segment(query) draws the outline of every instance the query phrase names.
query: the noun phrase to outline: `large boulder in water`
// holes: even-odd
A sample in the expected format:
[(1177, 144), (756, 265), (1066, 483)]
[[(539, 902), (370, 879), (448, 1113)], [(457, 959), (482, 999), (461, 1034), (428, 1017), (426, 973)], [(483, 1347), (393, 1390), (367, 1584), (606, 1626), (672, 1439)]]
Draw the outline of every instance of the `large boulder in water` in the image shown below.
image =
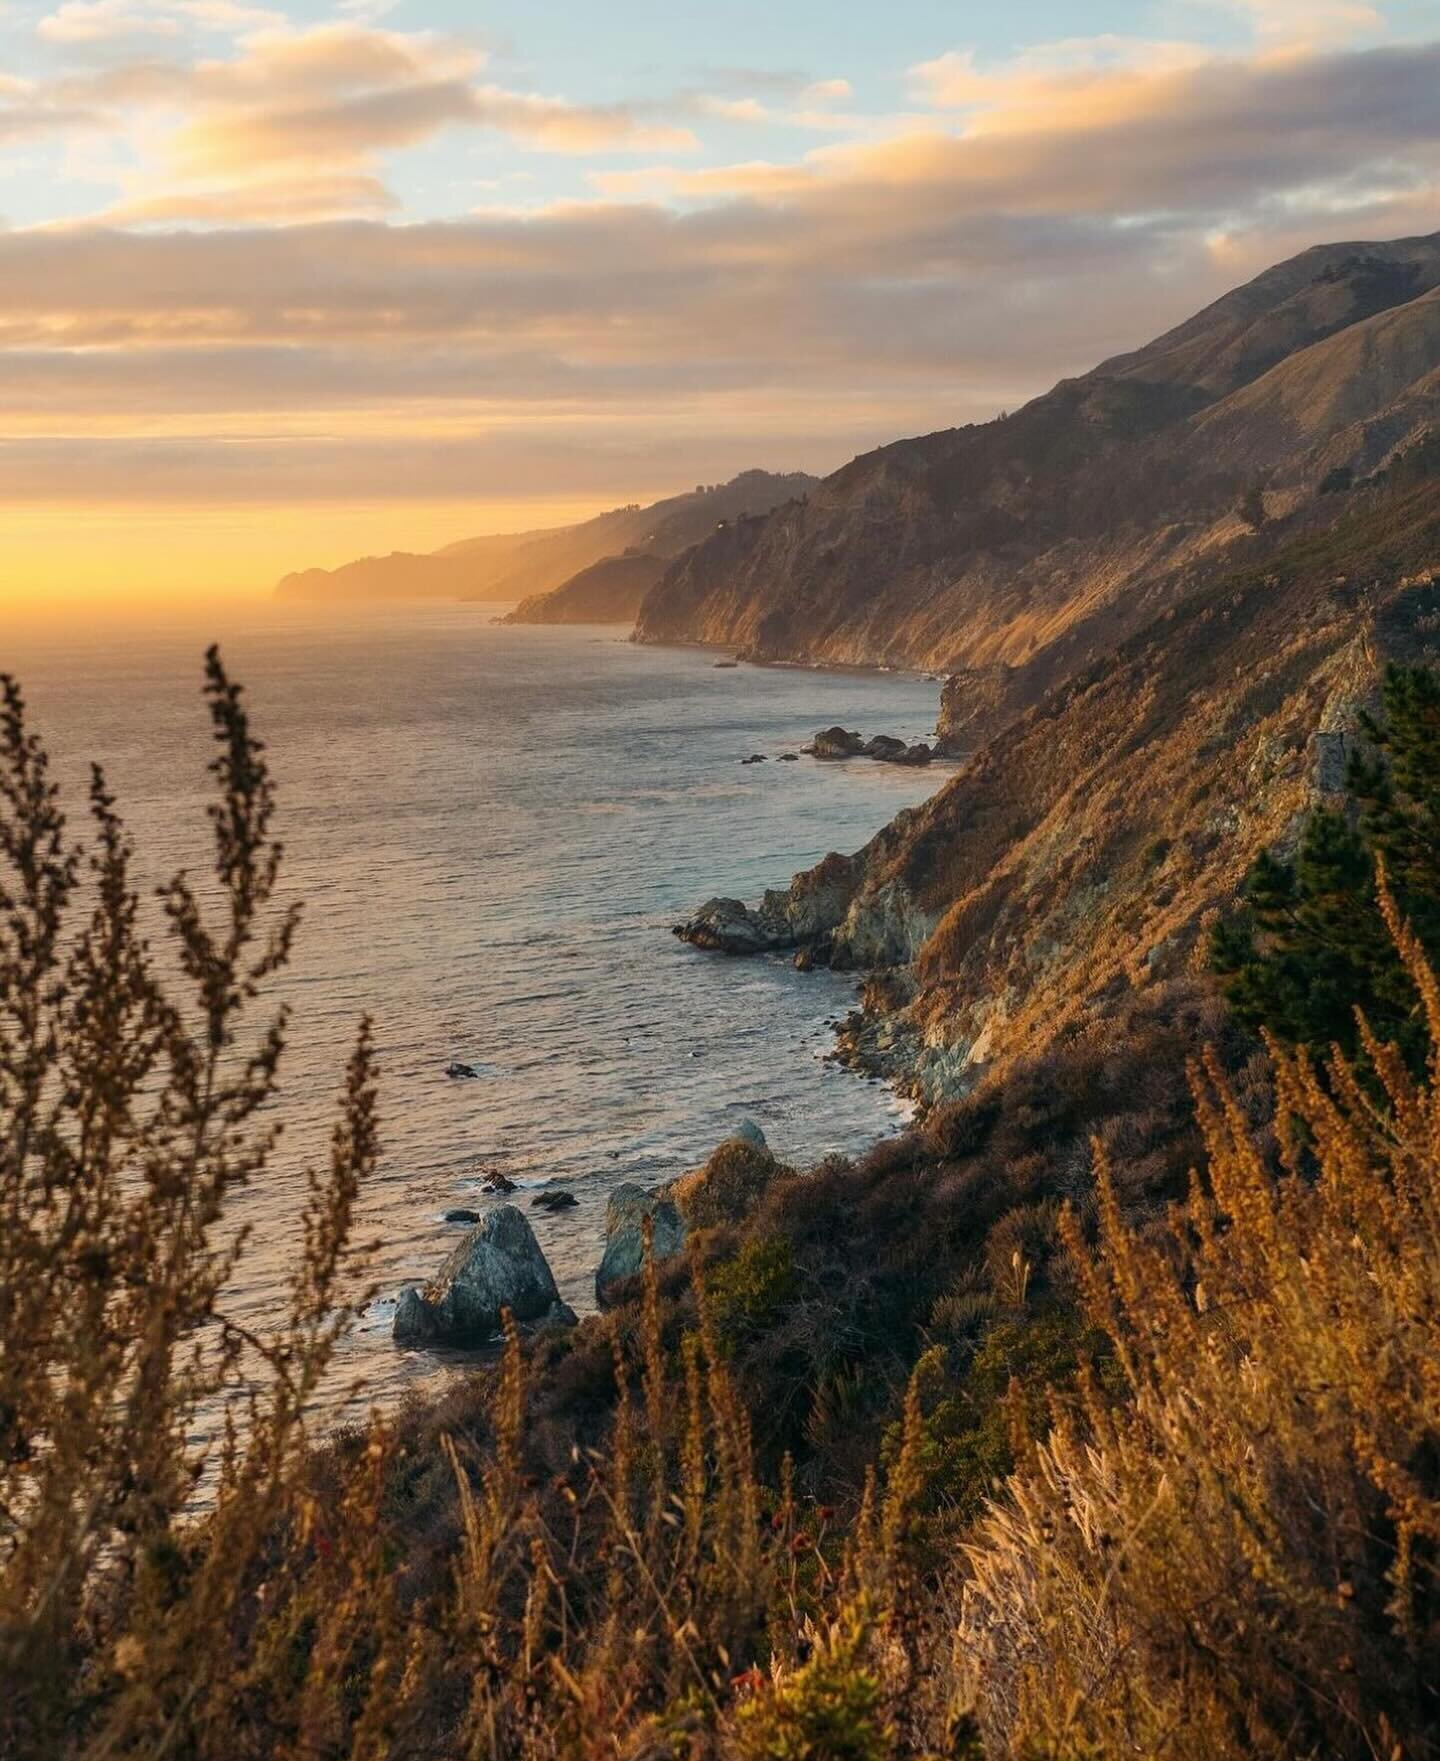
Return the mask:
[(804, 749), (817, 758), (827, 760), (845, 759), (859, 754), (865, 750), (865, 741), (859, 733), (848, 731), (841, 726), (836, 725), (816, 732), (811, 745)]
[(573, 1319), (562, 1303), (550, 1268), (525, 1215), (511, 1204), (496, 1208), (465, 1235), (445, 1260), (435, 1278), (421, 1290), (410, 1288), (403, 1292), (394, 1316), (393, 1337), (399, 1345), (441, 1345), (465, 1347), (483, 1344), (502, 1330), (502, 1311), (508, 1309), (518, 1323)]
[(893, 736), (883, 735), (874, 736), (864, 747), (865, 755), (882, 762), (895, 762), (902, 759), (907, 749), (906, 742)]
[(686, 1225), (674, 1201), (659, 1191), (648, 1191), (632, 1183), (616, 1187), (609, 1196), (606, 1215), (606, 1247), (596, 1275), (596, 1298), (602, 1307), (612, 1301), (615, 1285), (638, 1275), (644, 1264), (644, 1225), (647, 1217), (653, 1224), (652, 1251), (656, 1262), (680, 1254), (686, 1238)]

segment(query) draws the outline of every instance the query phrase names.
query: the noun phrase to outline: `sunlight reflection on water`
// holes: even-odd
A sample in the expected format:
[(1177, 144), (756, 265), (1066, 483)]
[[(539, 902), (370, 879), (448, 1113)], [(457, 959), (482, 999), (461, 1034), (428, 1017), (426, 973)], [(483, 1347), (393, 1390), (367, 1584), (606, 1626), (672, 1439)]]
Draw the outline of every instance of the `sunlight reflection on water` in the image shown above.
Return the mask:
[[(617, 631), (495, 628), (488, 608), (433, 606), (373, 610), (341, 623), (307, 608), (270, 606), (215, 615), (208, 625), (22, 631), (0, 660), (19, 675), (75, 805), (89, 758), (103, 759), (139, 843), (147, 881), (205, 860), (203, 715), (198, 696), (200, 651), (218, 629), (231, 670), (245, 682), (280, 785), (287, 888), (307, 903), (295, 965), (283, 988), (297, 1015), (284, 1081), (286, 1144), (267, 1181), (239, 1202), (256, 1235), (232, 1307), (249, 1327), (272, 1315), (296, 1244), (298, 1167), (324, 1150), (331, 1100), (360, 1012), (374, 1013), (383, 1078), (384, 1162), (362, 1206), (362, 1233), (381, 1238), (374, 1276), (384, 1293), (341, 1353), (330, 1409), (390, 1399), (435, 1369), (433, 1359), (394, 1351), (387, 1336), (395, 1291), (430, 1274), (456, 1235), (443, 1210), (494, 1203), (477, 1188), (484, 1169), (501, 1166), (528, 1193), (551, 1182), (573, 1183), (578, 1209), (532, 1218), (566, 1300), (590, 1307), (607, 1191), (622, 1179), (650, 1183), (696, 1163), (745, 1116), (756, 1117), (783, 1158), (799, 1162), (858, 1147), (895, 1127), (898, 1110), (887, 1092), (827, 1066), (831, 1018), (852, 1005), (854, 981), (827, 973), (800, 976), (782, 959), (734, 963), (680, 946), (669, 925), (711, 893), (752, 898), (834, 849), (855, 850), (898, 810), (930, 793), (944, 777), (869, 763), (738, 765), (748, 753), (792, 751), (828, 723), (922, 739), (934, 725), (936, 686), (910, 677), (715, 667), (706, 652), (633, 647)], [(473, 1082), (446, 1078), (451, 1059), (482, 1067)]]

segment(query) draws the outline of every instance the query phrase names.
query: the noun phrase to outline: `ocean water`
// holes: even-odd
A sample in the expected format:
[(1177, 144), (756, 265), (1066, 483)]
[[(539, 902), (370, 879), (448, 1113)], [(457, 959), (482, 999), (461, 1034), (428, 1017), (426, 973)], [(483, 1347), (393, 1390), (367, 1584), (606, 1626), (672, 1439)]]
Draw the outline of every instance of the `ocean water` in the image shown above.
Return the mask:
[[(247, 694), (280, 787), (285, 896), (304, 900), (304, 925), (283, 994), (296, 1013), (283, 1087), (286, 1141), (269, 1175), (235, 1206), (254, 1235), (228, 1306), (252, 1329), (275, 1317), (298, 1242), (298, 1184), (304, 1157), (323, 1156), (332, 1100), (361, 1012), (374, 1015), (382, 1080), (383, 1162), (360, 1208), (378, 1294), (341, 1352), (324, 1416), (337, 1418), (454, 1369), (429, 1354), (396, 1351), (388, 1336), (395, 1294), (430, 1275), (461, 1232), (442, 1218), (449, 1207), (487, 1208), (480, 1177), (498, 1166), (514, 1180), (567, 1301), (591, 1308), (607, 1192), (620, 1181), (655, 1182), (695, 1165), (745, 1117), (759, 1121), (778, 1154), (801, 1165), (896, 1130), (900, 1111), (886, 1089), (826, 1064), (832, 1020), (854, 1002), (853, 978), (796, 972), (784, 958), (734, 961), (683, 947), (670, 925), (712, 893), (752, 898), (834, 849), (849, 851), (944, 781), (944, 770), (772, 761), (828, 723), (921, 739), (934, 726), (938, 687), (909, 675), (717, 668), (709, 651), (634, 647), (618, 628), (509, 629), (491, 623), (491, 607), (382, 607), (342, 621), (308, 607), (260, 606), (167, 625), (33, 624), (4, 631), (0, 665), (18, 674), (78, 817), (89, 759), (102, 760), (139, 846), (146, 882), (206, 864), (206, 725), (199, 693), (202, 647), (216, 636)], [(579, 1206), (553, 1215), (528, 1209), (535, 1192), (563, 1184)], [(479, 1066), (478, 1080), (448, 1079), (451, 1059)], [(755, 751), (773, 762), (740, 766)]]

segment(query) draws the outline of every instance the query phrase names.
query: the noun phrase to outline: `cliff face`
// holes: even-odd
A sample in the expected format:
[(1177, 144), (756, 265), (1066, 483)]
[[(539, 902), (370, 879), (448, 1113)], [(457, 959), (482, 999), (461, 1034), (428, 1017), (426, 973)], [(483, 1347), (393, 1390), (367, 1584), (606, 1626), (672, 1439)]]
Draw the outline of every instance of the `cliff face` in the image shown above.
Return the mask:
[(1343, 783), (1344, 756), (1386, 659), (1440, 659), (1440, 476), (1352, 493), (1341, 518), (1316, 531), (1299, 515), (1267, 529), (1259, 556), (1239, 572), (1221, 567), (1100, 660), (1055, 689), (979, 749), (948, 785), (923, 806), (902, 815), (855, 858), (833, 858), (765, 899), (753, 914), (772, 946), (802, 946), (842, 967), (888, 969), (848, 1034), (855, 1055), (932, 1100), (965, 1092), (981, 1075), (1043, 1045), (1069, 1024), (1101, 1020), (1136, 992), (1183, 971), (1201, 957), (1207, 914), (1229, 903), (1258, 849), (1294, 838), (1307, 808)]
[(600, 561), (635, 550), (670, 560), (716, 530), (719, 524), (747, 514), (764, 513), (809, 492), (817, 480), (802, 474), (750, 470), (724, 484), (705, 487), (646, 506), (637, 504), (615, 509), (574, 526), (464, 540), (431, 553), (396, 552), (388, 556), (363, 558), (333, 570), (310, 569), (284, 576), (277, 589), (278, 596), (344, 603), (351, 600), (453, 598), (510, 601), (552, 592)]
[(547, 593), (529, 596), (502, 620), (508, 624), (633, 623), (644, 596), (654, 586), (668, 566), (665, 558), (643, 552), (602, 559)]
[(1106, 653), (1210, 574), (1218, 553), (1253, 551), (1253, 513), (1271, 519), (1314, 499), (1321, 484), (1372, 471), (1440, 415), (1440, 235), (1390, 244), (1325, 246), (1278, 266), (1151, 344), (1059, 386), (1006, 419), (898, 443), (853, 461), (800, 501), (759, 520), (738, 520), (675, 562), (643, 602), (636, 631), (641, 640), (703, 640), (734, 645), (756, 658), (915, 665), (964, 674), (992, 725)]

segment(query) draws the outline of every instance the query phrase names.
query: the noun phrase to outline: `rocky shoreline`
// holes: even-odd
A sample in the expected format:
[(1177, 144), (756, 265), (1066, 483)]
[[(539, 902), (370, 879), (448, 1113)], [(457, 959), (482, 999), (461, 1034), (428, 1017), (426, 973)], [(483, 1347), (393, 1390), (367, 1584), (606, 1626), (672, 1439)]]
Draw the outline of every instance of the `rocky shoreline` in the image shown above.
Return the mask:
[[(915, 990), (908, 974), (936, 922), (899, 876), (885, 874), (886, 859), (921, 810), (907, 807), (854, 856), (831, 853), (782, 889), (768, 890), (757, 907), (727, 896), (710, 899), (672, 932), (689, 945), (734, 957), (789, 952), (798, 970), (867, 971), (860, 1005), (837, 1024), (832, 1060), (920, 1102), (934, 1097), (936, 1079), (948, 1087), (955, 1074), (937, 1067), (955, 1056), (950, 1048), (929, 1047), (903, 1013)], [(560, 1297), (553, 1272), (527, 1218), (513, 1203), (503, 1203), (483, 1215), (460, 1208), (446, 1215), (467, 1229), (427, 1284), (400, 1292), (391, 1333), (400, 1348), (492, 1349), (501, 1335), (506, 1312), (525, 1334), (576, 1325), (578, 1316)], [(642, 1268), (646, 1246), (660, 1261), (682, 1253), (690, 1228), (740, 1219), (781, 1168), (759, 1127), (747, 1119), (696, 1171), (650, 1188), (625, 1183), (608, 1194), (603, 1247), (595, 1275), (595, 1300), (601, 1310), (622, 1299)], [(889, 735), (866, 737), (837, 725), (819, 731), (803, 751), (822, 762), (855, 760), (923, 767), (948, 755), (943, 744), (909, 743)], [(534, 1197), (531, 1205), (548, 1209), (576, 1203), (564, 1190)], [(456, 1061), (446, 1067), (447, 1078), (460, 1081), (480, 1076), (481, 1068)], [(496, 1196), (507, 1197), (516, 1186), (494, 1170), (485, 1184)]]
[[(515, 1205), (505, 1203), (473, 1222), (425, 1286), (406, 1286), (398, 1300), (391, 1327), (394, 1344), (407, 1349), (487, 1350), (501, 1339), (508, 1316), (525, 1335), (577, 1326), (579, 1317), (560, 1297), (554, 1274), (527, 1218)], [(740, 1220), (774, 1179), (794, 1172), (777, 1160), (759, 1126), (747, 1119), (694, 1171), (648, 1189), (632, 1183), (614, 1188), (607, 1201), (603, 1252), (595, 1274), (596, 1303), (602, 1310), (625, 1298), (643, 1267), (647, 1249), (658, 1262), (682, 1253), (690, 1230)]]
[[(918, 896), (899, 859), (925, 811), (923, 806), (904, 809), (853, 856), (832, 852), (813, 868), (795, 875), (788, 887), (767, 890), (757, 905), (727, 895), (708, 898), (691, 916), (671, 926), (673, 935), (690, 946), (735, 958), (788, 955), (801, 972), (820, 967), (868, 974), (858, 1006), (838, 1023), (832, 1059), (856, 1073), (886, 1081), (898, 1094), (923, 1106), (958, 1097), (974, 1084), (975, 1047), (929, 1038), (907, 1011), (916, 998), (915, 963), (941, 915)], [(949, 755), (943, 738), (918, 752), (887, 736), (866, 738), (837, 725), (818, 732), (805, 752), (832, 763), (866, 757), (876, 761), (921, 764)]]

